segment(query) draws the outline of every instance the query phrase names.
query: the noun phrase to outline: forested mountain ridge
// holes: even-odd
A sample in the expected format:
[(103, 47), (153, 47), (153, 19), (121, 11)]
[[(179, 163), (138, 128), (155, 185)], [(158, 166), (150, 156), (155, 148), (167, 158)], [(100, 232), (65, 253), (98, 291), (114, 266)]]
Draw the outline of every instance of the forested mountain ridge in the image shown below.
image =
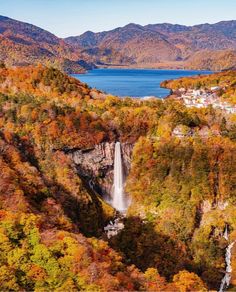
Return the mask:
[(213, 52), (210, 50), (202, 50), (195, 53), (189, 57), (186, 61), (186, 66), (191, 69), (206, 68), (208, 68), (214, 71), (219, 71), (225, 69), (229, 70), (230, 69), (235, 69), (236, 67), (236, 51), (234, 50), (224, 49), (226, 50), (218, 50)]
[[(226, 116), (213, 108), (189, 109), (174, 100), (137, 100), (106, 95), (55, 69), (41, 66), (16, 68), (0, 68), (0, 165), (4, 171), (0, 177), (0, 264), (0, 278), (4, 289), (26, 290), (56, 289), (118, 291), (128, 290), (133, 291), (205, 291), (209, 289), (218, 289), (224, 266), (224, 254), (227, 243), (221, 235), (227, 223), (231, 238), (235, 239), (235, 150), (236, 132), (234, 124), (235, 115)], [(94, 192), (84, 178), (80, 176), (67, 151), (80, 150), (86, 151), (103, 142), (117, 141), (133, 143), (134, 147), (131, 163), (131, 170), (127, 178), (126, 191), (132, 199), (122, 232), (108, 241), (102, 229), (114, 214), (114, 210), (103, 200), (103, 194)], [(177, 126), (191, 131), (191, 135), (184, 134), (182, 138), (176, 137), (173, 132)]]
[[(181, 67), (197, 69), (210, 69), (215, 70), (215, 68), (224, 69), (229, 67), (227, 61), (223, 62), (224, 57), (222, 51), (231, 50), (234, 57), (230, 62), (231, 67), (235, 66), (235, 60), (236, 38), (235, 34), (236, 28), (236, 21), (224, 21), (214, 24), (204, 24), (192, 26), (176, 25), (166, 23), (160, 24), (152, 24), (143, 26), (131, 23), (123, 27), (120, 27), (110, 31), (95, 33), (89, 31), (79, 36), (65, 38), (65, 41), (69, 44), (83, 48), (83, 52), (89, 55), (95, 62), (113, 65), (121, 65), (155, 67)], [(193, 62), (190, 58), (198, 52), (198, 60), (201, 56), (201, 61)], [(218, 63), (217, 55), (221, 52), (221, 63)], [(204, 55), (205, 50), (210, 51), (212, 55)], [(123, 57), (118, 60), (115, 54), (118, 54)], [(214, 57), (214, 64), (206, 60), (209, 60)], [(202, 61), (204, 56), (205, 62)], [(107, 53), (104, 54), (105, 49)]]
[(4, 16), (0, 16), (0, 60), (4, 61), (8, 65), (18, 65), (16, 66), (31, 64), (35, 64), (39, 63), (43, 64), (52, 65), (65, 71), (76, 73), (83, 72), (92, 66), (84, 62), (79, 52), (59, 38), (51, 33), (31, 24), (26, 23), (9, 18)]
[(190, 27), (190, 26), (166, 24), (152, 24), (144, 26), (132, 23), (107, 32), (95, 33), (89, 31), (79, 36), (60, 39), (51, 33), (31, 24), (26, 23), (9, 18), (4, 16), (0, 16), (0, 60), (4, 61), (8, 66), (14, 65), (19, 66), (39, 63), (49, 66), (53, 66), (68, 73), (81, 73), (88, 69), (94, 68), (96, 63), (99, 66), (117, 66), (140, 67), (163, 68), (181, 68), (200, 69), (221, 70), (235, 67), (236, 52), (235, 21), (224, 21), (214, 24), (203, 24)]

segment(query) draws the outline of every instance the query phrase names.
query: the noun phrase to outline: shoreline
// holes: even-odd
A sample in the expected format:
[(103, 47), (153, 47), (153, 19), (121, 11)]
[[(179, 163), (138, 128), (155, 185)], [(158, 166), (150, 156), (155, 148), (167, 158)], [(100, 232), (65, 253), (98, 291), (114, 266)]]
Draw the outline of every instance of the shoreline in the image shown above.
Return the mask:
[[(124, 69), (145, 70), (168, 70), (172, 71), (176, 70), (183, 71), (202, 71), (215, 72), (214, 70), (208, 69), (207, 68), (203, 69), (199, 69), (189, 68), (185, 67), (183, 68), (168, 66), (146, 66), (140, 66), (122, 65), (116, 65), (102, 66), (96, 65), (96, 67), (91, 69), (89, 69), (84, 72), (78, 73), (81, 74), (85, 74), (89, 71), (93, 70), (106, 69)], [(75, 74), (79, 74), (77, 73), (72, 73)]]

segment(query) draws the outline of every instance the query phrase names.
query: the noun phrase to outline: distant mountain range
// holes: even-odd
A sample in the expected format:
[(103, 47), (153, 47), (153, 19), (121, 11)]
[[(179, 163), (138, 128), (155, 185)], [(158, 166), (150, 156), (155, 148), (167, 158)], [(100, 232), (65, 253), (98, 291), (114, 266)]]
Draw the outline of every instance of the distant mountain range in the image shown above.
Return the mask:
[(0, 16), (0, 60), (4, 61), (8, 65), (23, 65), (39, 63), (47, 65), (51, 65), (69, 73), (72, 72), (82, 72), (91, 67), (82, 57), (79, 51), (65, 42), (64, 40), (57, 37), (51, 33), (33, 25), (15, 20), (4, 16)]
[[(79, 36), (66, 38), (65, 42), (73, 46), (83, 48), (81, 53), (89, 55), (95, 63), (106, 65), (125, 65), (143, 67), (184, 67), (198, 69), (210, 69), (219, 70), (228, 67), (234, 67), (236, 63), (236, 20), (224, 21), (214, 24), (204, 24), (192, 26), (176, 25), (166, 23), (160, 24), (152, 24), (144, 26), (135, 24), (131, 24), (108, 31), (97, 33), (89, 31)], [(221, 60), (217, 59), (220, 55)]]
[(51, 65), (69, 73), (79, 73), (96, 66), (117, 66), (136, 67), (159, 68), (180, 68), (203, 69), (221, 70), (236, 67), (236, 20), (224, 21), (214, 24), (205, 24), (190, 26), (167, 24), (152, 24), (144, 26), (136, 24), (131, 24), (108, 31), (97, 33), (89, 31), (79, 36), (70, 37), (63, 39), (57, 37), (51, 33), (36, 26), (9, 18), (4, 16), (0, 16), (0, 60), (4, 61), (7, 65), (23, 65), (39, 63), (47, 65)]

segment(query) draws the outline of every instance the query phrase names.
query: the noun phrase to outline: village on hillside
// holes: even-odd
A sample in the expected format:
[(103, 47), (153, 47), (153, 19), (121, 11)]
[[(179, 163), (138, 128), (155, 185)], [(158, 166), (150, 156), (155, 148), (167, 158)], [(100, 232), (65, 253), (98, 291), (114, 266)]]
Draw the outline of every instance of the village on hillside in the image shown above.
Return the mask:
[(181, 88), (178, 90), (179, 94), (177, 98), (180, 100), (182, 100), (186, 107), (191, 107), (202, 108), (206, 107), (210, 105), (214, 108), (216, 109), (220, 109), (224, 111), (229, 114), (233, 114), (236, 113), (236, 106), (224, 101), (223, 102), (217, 94), (217, 91), (221, 89), (219, 86), (212, 87), (208, 90), (202, 89), (194, 90), (196, 89), (189, 89)]

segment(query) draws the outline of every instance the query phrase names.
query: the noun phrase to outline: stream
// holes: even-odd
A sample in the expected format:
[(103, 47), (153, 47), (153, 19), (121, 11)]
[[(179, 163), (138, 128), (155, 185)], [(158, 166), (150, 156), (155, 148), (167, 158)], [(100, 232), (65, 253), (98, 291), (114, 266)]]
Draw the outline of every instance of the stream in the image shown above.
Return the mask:
[[(231, 265), (231, 255), (232, 257), (231, 251), (236, 241), (233, 241), (227, 246), (225, 255), (225, 259), (226, 267), (225, 274), (221, 281), (221, 286), (220, 284), (219, 292), (223, 292), (229, 287), (231, 279), (232, 266)], [(223, 237), (228, 241), (229, 241), (228, 234), (228, 230), (226, 225), (225, 231)]]
[(106, 234), (108, 239), (109, 239), (114, 236), (118, 234), (124, 227), (123, 221), (123, 217), (119, 217), (115, 219), (113, 220), (115, 221), (110, 221), (108, 225), (104, 227), (104, 230)]

